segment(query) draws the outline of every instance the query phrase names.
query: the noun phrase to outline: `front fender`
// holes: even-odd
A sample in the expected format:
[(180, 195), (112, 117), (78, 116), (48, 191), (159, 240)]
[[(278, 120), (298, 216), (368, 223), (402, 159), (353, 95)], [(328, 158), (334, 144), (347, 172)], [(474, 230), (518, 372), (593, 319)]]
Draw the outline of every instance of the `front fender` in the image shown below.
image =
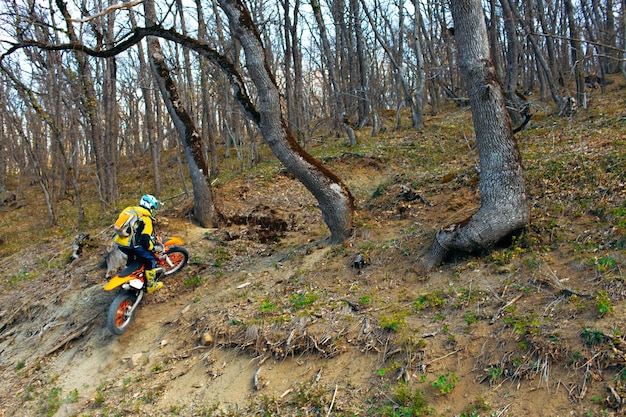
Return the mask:
[(112, 290), (133, 279), (137, 277), (131, 275), (120, 277), (116, 275), (107, 282), (104, 286), (104, 290), (108, 291)]

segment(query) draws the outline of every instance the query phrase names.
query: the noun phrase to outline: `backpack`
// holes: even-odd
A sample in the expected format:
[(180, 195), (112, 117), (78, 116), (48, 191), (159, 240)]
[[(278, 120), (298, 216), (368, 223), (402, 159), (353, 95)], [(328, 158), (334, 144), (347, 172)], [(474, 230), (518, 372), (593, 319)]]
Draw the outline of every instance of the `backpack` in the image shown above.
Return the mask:
[(128, 208), (121, 212), (113, 226), (115, 234), (123, 238), (131, 237), (136, 230), (137, 222), (141, 216), (132, 208)]

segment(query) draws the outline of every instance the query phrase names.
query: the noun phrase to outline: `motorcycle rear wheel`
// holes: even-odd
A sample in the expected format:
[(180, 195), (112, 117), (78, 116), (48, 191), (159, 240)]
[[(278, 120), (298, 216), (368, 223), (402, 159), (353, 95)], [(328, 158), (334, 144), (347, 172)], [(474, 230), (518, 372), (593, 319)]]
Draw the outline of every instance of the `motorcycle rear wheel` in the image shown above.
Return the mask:
[(115, 297), (110, 306), (108, 311), (106, 324), (108, 329), (115, 335), (122, 335), (132, 321), (134, 317), (134, 310), (131, 309), (137, 298), (134, 294), (127, 292), (122, 292)]
[(163, 276), (169, 276), (174, 274), (178, 272), (186, 265), (188, 261), (189, 255), (187, 250), (179, 246), (172, 246), (167, 252), (166, 256), (171, 261), (172, 265), (167, 262), (167, 258), (159, 262), (159, 267), (163, 268)]

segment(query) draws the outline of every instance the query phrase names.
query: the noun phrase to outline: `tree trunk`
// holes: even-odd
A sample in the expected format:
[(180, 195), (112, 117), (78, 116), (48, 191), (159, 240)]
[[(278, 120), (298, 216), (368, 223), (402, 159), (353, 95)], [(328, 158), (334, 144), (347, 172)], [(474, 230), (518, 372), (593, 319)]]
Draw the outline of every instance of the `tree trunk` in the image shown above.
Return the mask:
[[(560, 108), (562, 103), (562, 99), (558, 91), (551, 68), (546, 61), (536, 39), (525, 21), (519, 13), (519, 11), (511, 4), (510, 9), (513, 15), (526, 33), (527, 38), (531, 45), (535, 54), (537, 60), (542, 69), (551, 92), (551, 96), (555, 104)], [(547, 37), (546, 42), (550, 40), (549, 46), (551, 43), (551, 38)], [(508, 0), (503, 0), (501, 1), (508, 2)], [(548, 47), (548, 51), (552, 50)]]
[(626, 77), (626, 0), (621, 0), (620, 25), (622, 33), (621, 34), (621, 39), (620, 48), (622, 52), (621, 54), (622, 56), (620, 62), (620, 69), (622, 74), (625, 79)]
[(363, 35), (363, 28), (361, 22), (360, 15), (359, 0), (350, 0), (349, 4), (350, 8), (350, 19), (354, 32), (357, 62), (354, 73), (358, 81), (356, 88), (358, 100), (358, 126), (361, 127), (366, 123), (368, 117), (371, 112), (371, 107), (367, 96), (369, 89), (367, 73), (367, 60), (365, 54), (366, 46)]
[[(216, 126), (214, 111), (214, 106), (210, 98), (209, 80), (210, 78), (208, 64), (205, 60), (201, 60), (199, 64), (200, 70), (200, 88), (202, 111), (202, 142), (206, 148), (205, 157), (210, 166), (210, 177), (217, 177), (219, 173), (219, 168), (216, 139)], [(204, 12), (201, 1), (196, 1), (196, 9), (198, 17), (198, 38), (201, 40), (207, 40), (207, 32), (204, 15)], [(221, 32), (221, 28), (218, 32)]]
[(393, 67), (397, 75), (400, 86), (403, 93), (405, 105), (410, 109), (412, 118), (412, 127), (418, 129), (423, 129), (423, 117), (421, 113), (422, 111), (417, 104), (410, 87), (403, 67), (401, 62), (396, 59), (394, 52), (388, 42), (384, 39), (376, 28), (376, 24), (364, 0), (361, 0), (362, 8), (374, 30), (374, 35), (383, 48)]
[[(155, 112), (150, 88), (151, 80), (149, 76), (149, 67), (146, 61), (143, 47), (141, 41), (138, 45), (138, 55), (140, 67), (139, 82), (145, 107), (145, 125), (143, 130), (146, 136), (151, 151), (154, 179), (154, 194), (161, 195), (162, 183), (160, 169), (160, 161), (161, 147), (156, 134), (156, 123)], [(133, 28), (137, 27), (135, 13), (129, 9), (130, 18)]]
[(498, 37), (499, 35), (499, 21), (500, 19), (499, 14), (496, 10), (496, 0), (489, 0), (490, 8), (490, 17), (488, 29), (488, 33), (490, 44), (492, 58), (497, 74), (500, 79), (504, 79), (504, 73), (502, 59), (500, 52), (500, 45)]
[(41, 161), (41, 156), (38, 155), (37, 150), (38, 146), (34, 145), (32, 141), (29, 137), (29, 133), (24, 131), (23, 127), (23, 121), (16, 118), (18, 117), (12, 114), (10, 121), (13, 129), (19, 137), (29, 161), (32, 164), (33, 172), (42, 191), (47, 210), (49, 225), (53, 226), (57, 226), (56, 207), (56, 203), (52, 192), (51, 191), (52, 184), (48, 174), (45, 161)]
[(336, 75), (334, 64), (326, 30), (321, 11), (321, 8), (318, 0), (311, 0), (311, 4), (320, 33), (323, 55), (327, 66), (329, 81), (334, 99), (335, 104), (340, 121), (349, 139), (350, 146), (353, 146), (357, 144), (356, 136), (351, 126), (345, 111), (345, 107), (341, 98), (339, 91), (338, 81)]
[[(216, 227), (219, 223), (219, 215), (214, 206), (208, 167), (202, 151), (202, 145), (201, 138), (192, 120), (179, 97), (178, 92), (165, 61), (164, 56), (157, 38), (148, 38), (148, 51), (150, 58), (151, 66), (156, 77), (160, 92), (177, 131), (186, 154), (194, 193), (194, 216), (202, 227)], [(147, 24), (150, 25), (154, 23), (154, 5), (151, 0), (147, 0), (144, 4)]]
[(520, 47), (514, 18), (508, 0), (501, 0), (500, 2), (502, 7), (503, 17), (507, 43), (506, 56), (506, 66), (504, 88), (507, 109), (514, 125), (520, 125), (527, 111), (527, 103), (518, 96), (516, 92), (519, 81), (519, 73)]
[[(86, 131), (91, 139), (91, 143), (96, 165), (96, 173), (98, 180), (98, 189), (100, 196), (101, 208), (105, 209), (115, 203), (114, 193), (117, 188), (115, 183), (112, 190), (110, 187), (115, 182), (109, 179), (110, 170), (106, 168), (108, 163), (105, 159), (104, 141), (101, 133), (100, 116), (100, 112), (97, 106), (98, 102), (91, 72), (86, 58), (79, 51), (75, 51), (74, 56), (78, 64), (78, 74), (83, 92), (81, 96), (82, 104), (82, 110), (86, 119)], [(56, 0), (56, 4), (64, 18), (67, 28), (67, 34), (71, 41), (79, 44), (79, 39), (74, 30), (72, 23), (71, 17), (63, 0)]]
[[(117, 170), (119, 163), (119, 151), (118, 147), (119, 127), (119, 112), (117, 88), (117, 62), (116, 57), (110, 57), (105, 62), (103, 88), (103, 113), (107, 122), (104, 127), (103, 148), (105, 177), (107, 182), (106, 187), (109, 191), (109, 199), (113, 204), (117, 199), (118, 194), (117, 179)], [(115, 28), (114, 15), (108, 15), (106, 20), (105, 41), (107, 47), (113, 46), (115, 39)], [(109, 4), (112, 5), (113, 1), (109, 0)]]
[(570, 35), (571, 54), (572, 64), (574, 72), (576, 87), (576, 99), (579, 105), (586, 106), (585, 99), (585, 89), (584, 76), (582, 68), (584, 55), (583, 57), (582, 47), (579, 29), (574, 16), (574, 9), (571, 0), (564, 0), (564, 4), (566, 13)]
[(241, 91), (236, 92), (244, 109), (258, 125), (266, 142), (277, 157), (285, 166), (317, 199), (321, 209), (323, 218), (331, 233), (330, 243), (335, 244), (341, 243), (349, 237), (352, 227), (354, 203), (352, 194), (339, 178), (302, 149), (287, 128), (281, 112), (280, 95), (274, 77), (269, 71), (263, 46), (257, 30), (254, 26), (248, 11), (240, 0), (220, 0), (219, 2), (229, 19), (232, 34), (240, 41), (246, 55), (246, 65), (251, 79), (256, 87), (259, 99), (259, 111), (257, 112), (247, 98), (242, 96)]
[(418, 0), (412, 0), (415, 12), (413, 27), (413, 46), (416, 62), (415, 68), (416, 76), (415, 94), (416, 118), (414, 123), (414, 127), (420, 129), (423, 127), (424, 87), (425, 82), (424, 59), (422, 48), (422, 42), (420, 34), (420, 30), (422, 18), (421, 14), (420, 5)]
[(441, 263), (450, 250), (457, 250), (465, 252), (474, 252), (486, 249), (516, 230), (524, 227), (529, 220), (530, 211), (520, 154), (513, 135), (509, 118), (505, 107), (503, 91), (490, 56), (488, 40), (481, 0), (451, 0), (451, 7), (455, 28), (455, 37), (458, 47), (461, 71), (470, 101), (480, 162), (480, 172), (479, 185), (481, 206), (477, 213), (460, 223), (446, 226), (439, 231), (429, 251), (421, 260), (421, 267), (425, 270), (429, 270)]

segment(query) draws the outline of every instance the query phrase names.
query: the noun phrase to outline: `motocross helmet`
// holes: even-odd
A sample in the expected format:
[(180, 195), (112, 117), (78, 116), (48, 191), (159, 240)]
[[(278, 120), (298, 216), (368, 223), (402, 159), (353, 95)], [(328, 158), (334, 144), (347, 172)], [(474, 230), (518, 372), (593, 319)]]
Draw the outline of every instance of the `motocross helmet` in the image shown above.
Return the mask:
[(144, 194), (141, 198), (139, 205), (140, 206), (147, 209), (152, 213), (150, 214), (154, 214), (154, 211), (158, 208), (160, 201), (154, 197), (155, 196), (148, 194)]

